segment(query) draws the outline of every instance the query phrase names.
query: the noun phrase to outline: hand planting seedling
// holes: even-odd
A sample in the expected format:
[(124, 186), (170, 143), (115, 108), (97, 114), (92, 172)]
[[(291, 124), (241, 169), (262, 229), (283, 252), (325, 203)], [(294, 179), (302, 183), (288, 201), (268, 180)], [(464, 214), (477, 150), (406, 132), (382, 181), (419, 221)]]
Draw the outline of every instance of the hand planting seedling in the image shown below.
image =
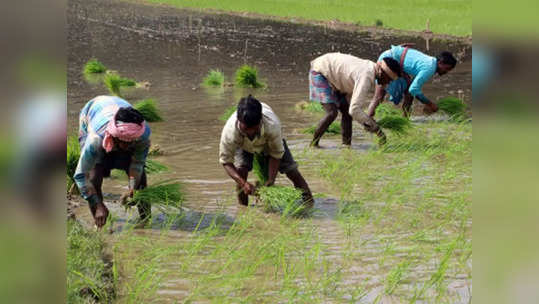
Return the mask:
[(138, 110), (143, 116), (146, 121), (149, 122), (158, 122), (163, 121), (163, 119), (160, 114), (159, 110), (157, 109), (156, 102), (154, 99), (148, 98), (150, 99), (145, 99), (137, 102), (134, 104), (134, 108)]
[(247, 87), (254, 88), (261, 88), (266, 85), (258, 80), (258, 72), (256, 68), (248, 65), (244, 65), (236, 70), (235, 78), (237, 86), (247, 88)]

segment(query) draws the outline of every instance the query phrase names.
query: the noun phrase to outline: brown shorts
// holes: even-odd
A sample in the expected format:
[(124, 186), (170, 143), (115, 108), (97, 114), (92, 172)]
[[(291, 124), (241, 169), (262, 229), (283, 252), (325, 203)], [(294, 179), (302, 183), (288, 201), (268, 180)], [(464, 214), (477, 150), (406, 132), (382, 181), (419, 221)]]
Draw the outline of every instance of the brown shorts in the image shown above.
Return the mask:
[[(285, 174), (298, 168), (298, 164), (295, 161), (287, 145), (285, 140), (283, 138), (283, 143), (285, 151), (283, 157), (282, 157), (279, 165), (279, 169), (278, 169), (280, 173)], [(253, 167), (253, 160), (254, 156), (253, 153), (248, 152), (241, 149), (237, 149), (235, 157), (234, 165), (238, 168), (242, 167), (248, 169), (248, 171), (251, 171)], [(269, 156), (265, 155), (266, 158), (269, 158)]]

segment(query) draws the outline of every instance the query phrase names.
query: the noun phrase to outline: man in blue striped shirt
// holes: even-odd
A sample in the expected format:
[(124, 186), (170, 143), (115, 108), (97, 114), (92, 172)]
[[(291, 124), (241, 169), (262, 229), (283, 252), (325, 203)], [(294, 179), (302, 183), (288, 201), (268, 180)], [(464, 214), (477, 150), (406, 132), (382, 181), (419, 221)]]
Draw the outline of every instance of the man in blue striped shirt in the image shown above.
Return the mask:
[(425, 107), (426, 113), (432, 113), (438, 110), (437, 105), (424, 95), (422, 91), (423, 85), (437, 73), (441, 76), (449, 72), (455, 67), (457, 62), (453, 55), (449, 52), (445, 51), (441, 53), (436, 57), (429, 56), (417, 50), (410, 48), (406, 45), (393, 46), (379, 56), (379, 61), (386, 57), (392, 58), (400, 63), (403, 72), (403, 76), (391, 82), (385, 89), (379, 84), (377, 84), (373, 101), (369, 107), (368, 114), (373, 117), (377, 106), (383, 99), (386, 92), (390, 95), (390, 99), (394, 104), (398, 105), (404, 96), (403, 109), (405, 116), (409, 116), (414, 98), (417, 98)]
[[(102, 227), (106, 222), (108, 215), (108, 210), (103, 201), (103, 195), (101, 189), (103, 178), (110, 176), (111, 169), (120, 169), (125, 171), (133, 182), (128, 191), (122, 196), (122, 200), (133, 196), (133, 190), (145, 188), (147, 183), (144, 168), (146, 159), (150, 146), (150, 138), (151, 130), (144, 120), (143, 116), (126, 101), (118, 97), (112, 96), (98, 96), (87, 103), (80, 112), (79, 121), (79, 141), (81, 152), (78, 164), (74, 175), (74, 179), (80, 191), (82, 197), (89, 202), (89, 206), (97, 226)], [(143, 221), (147, 221), (152, 213), (148, 203), (138, 204), (139, 213)]]

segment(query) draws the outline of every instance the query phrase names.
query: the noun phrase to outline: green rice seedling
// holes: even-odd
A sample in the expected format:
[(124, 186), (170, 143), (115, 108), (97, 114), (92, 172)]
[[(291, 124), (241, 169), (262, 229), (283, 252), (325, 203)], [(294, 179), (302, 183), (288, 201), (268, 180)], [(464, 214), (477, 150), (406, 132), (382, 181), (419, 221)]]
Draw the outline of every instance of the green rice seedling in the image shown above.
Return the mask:
[(257, 177), (260, 184), (263, 185), (267, 182), (268, 178), (269, 170), (269, 160), (263, 155), (259, 153), (255, 153), (254, 155), (253, 162), (253, 171), (254, 173)]
[(163, 172), (168, 170), (168, 167), (162, 164), (161, 163), (151, 159), (147, 159), (145, 165), (145, 172), (148, 174), (153, 174)]
[(124, 87), (135, 87), (137, 83), (133, 80), (128, 78), (125, 78), (116, 73), (108, 73), (104, 78), (103, 80), (105, 85), (109, 90), (111, 93), (117, 96), (121, 96), (120, 88)]
[(280, 213), (284, 216), (296, 217), (304, 215), (307, 208), (303, 205), (302, 196), (302, 191), (291, 187), (279, 186), (273, 186), (269, 187), (260, 187), (257, 192), (258, 198), (264, 205), (264, 209), (268, 212), (273, 212)]
[(303, 111), (304, 110), (313, 113), (323, 113), (324, 111), (324, 109), (321, 103), (313, 101), (307, 102), (309, 101), (301, 101), (295, 105), (296, 109), (299, 110)]
[(219, 70), (215, 69), (211, 69), (208, 74), (204, 77), (203, 81), (203, 85), (207, 87), (222, 87), (224, 84), (225, 78), (224, 73)]
[(375, 115), (376, 119), (380, 119), (386, 116), (402, 116), (402, 111), (398, 108), (394, 106), (390, 103), (386, 102), (381, 104), (376, 108)]
[(244, 65), (236, 70), (235, 78), (237, 86), (241, 87), (260, 88), (265, 86), (265, 83), (259, 82), (258, 77), (258, 72), (256, 68), (248, 65)]
[(452, 117), (458, 117), (463, 115), (466, 108), (466, 105), (459, 99), (455, 97), (446, 97), (440, 100), (439, 100), (437, 104), (438, 108)]
[(237, 109), (237, 107), (236, 106), (233, 106), (226, 108), (224, 113), (219, 117), (219, 120), (226, 122), (232, 115)]
[[(340, 123), (336, 122), (332, 122), (325, 133), (332, 134), (341, 134), (341, 128)], [(314, 134), (315, 131), (317, 127), (317, 125), (314, 125), (310, 127), (303, 130), (302, 133), (307, 134)]]
[(385, 288), (384, 290), (386, 294), (392, 294), (398, 285), (402, 280), (404, 278), (405, 274), (411, 264), (407, 261), (403, 261), (395, 266), (390, 272), (386, 278), (385, 281)]
[(83, 72), (85, 73), (83, 74), (98, 74), (105, 73), (107, 70), (105, 66), (100, 62), (96, 59), (95, 58), (91, 59), (85, 64)]
[(184, 195), (181, 190), (181, 185), (178, 183), (169, 183), (163, 182), (155, 185), (146, 187), (145, 189), (137, 190), (134, 194), (131, 202), (137, 204), (143, 202), (149, 203), (153, 205), (162, 205), (175, 207), (180, 208), (184, 200)]
[(405, 134), (412, 126), (412, 125), (409, 119), (401, 116), (397, 116), (391, 115), (390, 116), (386, 116), (381, 119), (377, 121), (378, 125), (383, 129), (389, 130), (397, 134)]
[(134, 108), (138, 110), (143, 115), (144, 119), (148, 122), (159, 122), (164, 120), (160, 114), (160, 112), (157, 108), (155, 99), (149, 98), (149, 99), (145, 99), (137, 102), (134, 104)]
[(77, 137), (73, 136), (67, 136), (67, 157), (66, 162), (67, 184), (67, 189), (70, 189), (74, 182), (73, 176), (77, 167), (80, 156), (80, 148), (79, 143)]

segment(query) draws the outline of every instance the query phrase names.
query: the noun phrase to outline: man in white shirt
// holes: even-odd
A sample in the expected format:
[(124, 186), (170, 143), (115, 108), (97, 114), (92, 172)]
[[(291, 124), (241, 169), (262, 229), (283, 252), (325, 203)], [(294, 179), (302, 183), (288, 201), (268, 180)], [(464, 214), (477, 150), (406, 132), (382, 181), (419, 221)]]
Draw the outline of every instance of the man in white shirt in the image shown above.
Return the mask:
[(238, 200), (240, 204), (248, 206), (248, 195), (254, 194), (255, 186), (247, 181), (248, 172), (252, 170), (254, 153), (260, 153), (269, 160), (268, 180), (264, 186), (273, 186), (278, 171), (286, 175), (293, 183), (295, 187), (303, 191), (303, 200), (307, 206), (312, 207), (313, 203), (312, 195), (307, 183), (299, 171), (297, 164), (294, 160), (282, 136), (280, 120), (268, 105), (260, 102), (250, 95), (241, 99), (237, 109), (228, 120), (223, 129), (220, 142), (219, 160), (230, 177), (235, 180), (238, 186)]

